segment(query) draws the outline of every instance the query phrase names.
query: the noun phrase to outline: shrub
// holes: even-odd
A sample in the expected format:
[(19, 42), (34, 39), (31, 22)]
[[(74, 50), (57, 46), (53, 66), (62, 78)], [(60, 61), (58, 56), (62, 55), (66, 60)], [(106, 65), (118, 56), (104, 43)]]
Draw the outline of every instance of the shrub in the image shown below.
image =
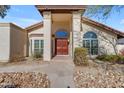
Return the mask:
[(102, 61), (112, 62), (110, 63), (115, 63), (124, 64), (124, 56), (120, 55), (100, 55), (95, 58)]
[(86, 48), (75, 48), (74, 57), (74, 64), (78, 66), (87, 65), (88, 65), (88, 57), (87, 59), (88, 52)]
[(33, 54), (33, 58), (42, 58), (42, 54), (37, 52)]
[(112, 63), (116, 63), (118, 61), (119, 57), (120, 56), (114, 55), (107, 55), (105, 58), (105, 60), (111, 62)]
[(104, 61), (106, 61), (106, 56), (108, 55), (100, 55), (96, 57), (96, 59)]
[(101, 55), (96, 58), (103, 61), (106, 61), (114, 63), (118, 61), (119, 57), (118, 55)]

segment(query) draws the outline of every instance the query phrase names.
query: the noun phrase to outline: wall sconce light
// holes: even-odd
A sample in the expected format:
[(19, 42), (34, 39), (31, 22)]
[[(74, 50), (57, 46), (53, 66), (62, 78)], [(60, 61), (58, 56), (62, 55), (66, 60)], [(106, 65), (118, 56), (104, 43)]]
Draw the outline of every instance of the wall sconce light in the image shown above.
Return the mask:
[(69, 38), (68, 40), (68, 44), (70, 42)]
[(56, 37), (54, 36), (56, 35), (52, 35), (52, 38)]

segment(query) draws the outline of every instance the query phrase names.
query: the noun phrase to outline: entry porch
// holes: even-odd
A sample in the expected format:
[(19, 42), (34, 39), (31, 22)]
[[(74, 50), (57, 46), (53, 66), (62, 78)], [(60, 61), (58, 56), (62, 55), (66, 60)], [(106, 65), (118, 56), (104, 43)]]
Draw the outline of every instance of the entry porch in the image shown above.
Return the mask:
[(78, 11), (73, 11), (70, 13), (71, 12), (65, 13), (53, 13), (50, 11), (46, 11), (48, 12), (43, 12), (44, 22), (44, 45), (43, 60), (45, 61), (49, 61), (56, 56), (68, 56), (73, 59), (73, 54), (75, 47), (79, 47), (79, 39), (77, 39), (81, 37), (79, 37), (79, 33), (81, 30), (81, 13)]

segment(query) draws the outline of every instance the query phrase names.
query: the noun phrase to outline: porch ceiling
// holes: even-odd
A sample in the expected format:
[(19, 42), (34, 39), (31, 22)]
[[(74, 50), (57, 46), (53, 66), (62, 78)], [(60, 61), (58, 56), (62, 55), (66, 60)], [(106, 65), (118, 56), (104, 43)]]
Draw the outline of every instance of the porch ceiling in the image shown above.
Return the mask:
[(71, 19), (72, 15), (70, 14), (52, 14), (52, 21), (58, 22), (61, 21), (62, 22), (71, 21)]

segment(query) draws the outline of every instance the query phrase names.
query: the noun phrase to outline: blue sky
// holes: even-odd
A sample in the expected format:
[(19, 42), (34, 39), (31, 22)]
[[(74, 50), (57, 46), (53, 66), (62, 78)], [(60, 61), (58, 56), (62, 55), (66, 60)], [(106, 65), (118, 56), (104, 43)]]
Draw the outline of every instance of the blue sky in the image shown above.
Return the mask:
[[(11, 22), (17, 24), (17, 25), (22, 27), (23, 28), (27, 27), (38, 22), (42, 21), (43, 19), (42, 17), (35, 7), (36, 6), (30, 5), (12, 5), (10, 10), (8, 11), (7, 15), (4, 19), (0, 18), (0, 22)], [(124, 9), (123, 9), (119, 12), (121, 13), (117, 13), (115, 12), (105, 21), (101, 21), (96, 18), (90, 18), (96, 21), (100, 22), (116, 29), (124, 32)]]

